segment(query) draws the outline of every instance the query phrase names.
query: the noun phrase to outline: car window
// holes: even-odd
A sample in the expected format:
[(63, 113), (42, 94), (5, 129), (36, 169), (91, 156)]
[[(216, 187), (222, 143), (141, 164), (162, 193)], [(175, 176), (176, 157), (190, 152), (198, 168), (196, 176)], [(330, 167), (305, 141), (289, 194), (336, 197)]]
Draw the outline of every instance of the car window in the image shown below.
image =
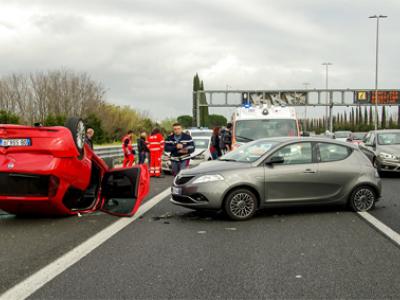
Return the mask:
[(278, 144), (279, 143), (275, 141), (260, 140), (248, 143), (242, 146), (237, 149), (226, 154), (218, 160), (228, 160), (242, 162), (253, 162), (261, 157)]
[(280, 149), (273, 154), (273, 157), (283, 157), (284, 161), (283, 163), (284, 165), (295, 164), (301, 164), (312, 163), (312, 144), (303, 142), (304, 143), (297, 143), (288, 145)]
[(351, 151), (348, 147), (340, 145), (327, 143), (319, 143), (318, 142), (320, 162), (328, 162), (342, 160), (346, 158), (350, 155)]
[(193, 138), (193, 141), (195, 145), (196, 150), (197, 149), (206, 149), (210, 146), (209, 145), (210, 140), (208, 139), (203, 139)]
[(400, 132), (387, 132), (385, 133), (379, 133), (377, 136), (379, 145), (391, 145), (400, 144)]

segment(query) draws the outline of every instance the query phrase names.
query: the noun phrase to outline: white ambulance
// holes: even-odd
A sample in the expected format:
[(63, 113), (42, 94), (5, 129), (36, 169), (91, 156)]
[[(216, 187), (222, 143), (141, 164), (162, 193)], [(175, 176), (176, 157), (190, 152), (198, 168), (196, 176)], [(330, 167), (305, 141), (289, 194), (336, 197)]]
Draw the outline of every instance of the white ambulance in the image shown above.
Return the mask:
[(301, 135), (300, 128), (300, 124), (296, 116), (295, 108), (282, 105), (275, 105), (262, 104), (255, 106), (246, 105), (236, 109), (232, 117), (233, 130), (232, 133), (232, 144), (234, 149), (244, 143), (263, 138), (290, 136), (296, 137)]

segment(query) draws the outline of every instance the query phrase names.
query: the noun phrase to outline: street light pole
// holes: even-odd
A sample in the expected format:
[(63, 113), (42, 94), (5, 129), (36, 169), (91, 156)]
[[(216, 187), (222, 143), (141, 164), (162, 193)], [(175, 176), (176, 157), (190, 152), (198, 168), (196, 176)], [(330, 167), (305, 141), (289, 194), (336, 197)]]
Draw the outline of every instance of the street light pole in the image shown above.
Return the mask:
[[(305, 103), (304, 118), (304, 131), (308, 130), (307, 129), (307, 103)], [(308, 90), (308, 85), (309, 87), (310, 83), (306, 82), (303, 83), (305, 90)], [(307, 102), (307, 99), (306, 100)]]
[(378, 118), (379, 120), (378, 111), (378, 73), (379, 53), (379, 27), (380, 19), (383, 18), (387, 18), (387, 16), (381, 15), (373, 15), (375, 16), (371, 16), (368, 18), (375, 19), (376, 19), (376, 57), (375, 76), (375, 130), (379, 129), (378, 128)]
[(321, 64), (324, 66), (325, 66), (326, 76), (326, 82), (325, 86), (326, 92), (326, 99), (325, 120), (325, 127), (327, 131), (328, 129), (328, 125), (330, 122), (328, 124), (328, 112), (329, 100), (328, 83), (329, 78), (328, 76), (329, 72), (328, 68), (333, 64), (329, 62), (325, 62)]

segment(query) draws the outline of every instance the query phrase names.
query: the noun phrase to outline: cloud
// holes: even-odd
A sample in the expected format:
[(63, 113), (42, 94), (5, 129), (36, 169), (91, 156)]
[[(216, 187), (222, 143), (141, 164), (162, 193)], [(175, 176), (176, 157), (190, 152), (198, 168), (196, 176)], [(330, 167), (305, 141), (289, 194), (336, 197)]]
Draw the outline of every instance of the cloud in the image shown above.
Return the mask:
[(389, 18), (383, 22), (381, 40), (381, 87), (397, 88), (400, 75), (397, 54), (400, 42), (396, 35), (400, 22), (395, 16), (400, 13), (400, 4), (396, 1), (355, 0), (351, 1), (283, 0), (279, 1), (251, 0), (243, 2), (224, 0), (170, 0), (166, 1), (146, 0), (89, 0), (85, 1), (23, 0), (1, 1), (2, 5), (0, 16), (0, 75), (16, 72), (26, 72), (47, 69), (67, 68), (87, 72), (106, 86), (109, 100), (119, 104), (126, 104), (149, 112), (157, 119), (191, 112), (191, 92), (193, 75), (198, 71), (207, 88), (223, 89), (228, 85), (234, 88), (251, 89), (274, 89), (301, 88), (303, 82), (310, 82), (312, 87), (319, 88), (324, 85), (324, 73), (320, 62), (328, 60), (333, 62), (330, 79), (332, 88), (369, 88), (373, 86), (375, 24), (366, 17), (377, 12), (389, 14)]

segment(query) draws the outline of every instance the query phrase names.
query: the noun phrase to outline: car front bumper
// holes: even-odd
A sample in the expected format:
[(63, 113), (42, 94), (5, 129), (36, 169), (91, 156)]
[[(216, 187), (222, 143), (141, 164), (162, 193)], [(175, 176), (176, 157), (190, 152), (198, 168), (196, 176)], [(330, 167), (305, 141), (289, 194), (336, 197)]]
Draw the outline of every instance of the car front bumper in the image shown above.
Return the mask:
[(396, 172), (400, 172), (400, 162), (398, 161), (390, 160), (379, 158), (377, 160), (378, 166), (380, 170), (381, 171)]
[(223, 181), (214, 181), (216, 182), (211, 182), (195, 184), (189, 183), (182, 185), (177, 185), (174, 183), (171, 189), (171, 198), (170, 200), (173, 204), (186, 207), (193, 208), (216, 209), (220, 209), (222, 206), (223, 200), (225, 193), (228, 188), (227, 184)]

